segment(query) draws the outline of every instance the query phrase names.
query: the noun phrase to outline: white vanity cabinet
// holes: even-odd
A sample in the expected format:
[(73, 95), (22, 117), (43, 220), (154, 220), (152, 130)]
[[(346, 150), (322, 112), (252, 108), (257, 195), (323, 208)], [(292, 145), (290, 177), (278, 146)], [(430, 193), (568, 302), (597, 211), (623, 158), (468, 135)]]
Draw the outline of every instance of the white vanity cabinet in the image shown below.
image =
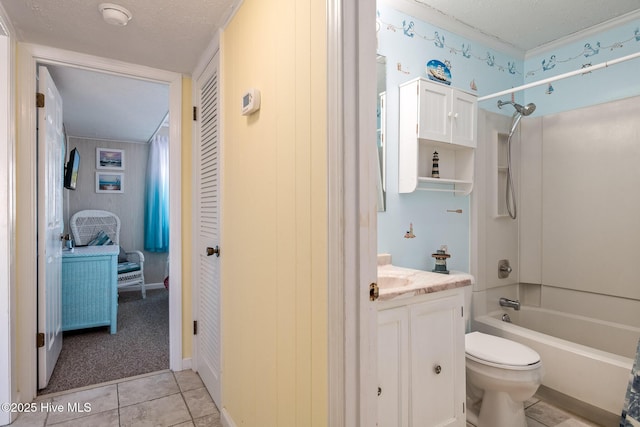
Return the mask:
[[(477, 99), (475, 95), (418, 77), (400, 86), (399, 151), (399, 193), (406, 193), (421, 189), (436, 191), (452, 191), (463, 194), (469, 194), (473, 185), (473, 168), (477, 129)], [(433, 153), (438, 151), (439, 163), (439, 178), (432, 177)]]
[(378, 426), (396, 426), (400, 427), (421, 426), (465, 426), (465, 361), (464, 344), (465, 324), (463, 315), (464, 293), (462, 287), (413, 297), (398, 301), (380, 302), (378, 316)]

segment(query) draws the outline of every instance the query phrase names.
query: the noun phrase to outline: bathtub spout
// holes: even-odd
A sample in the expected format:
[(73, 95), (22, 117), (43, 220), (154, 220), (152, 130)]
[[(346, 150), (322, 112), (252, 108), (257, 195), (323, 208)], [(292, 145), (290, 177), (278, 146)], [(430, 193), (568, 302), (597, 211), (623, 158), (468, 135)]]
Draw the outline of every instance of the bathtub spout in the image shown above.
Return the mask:
[(512, 300), (503, 297), (499, 299), (499, 302), (500, 306), (505, 307), (510, 307), (515, 309), (516, 310), (520, 310), (520, 301), (518, 300)]

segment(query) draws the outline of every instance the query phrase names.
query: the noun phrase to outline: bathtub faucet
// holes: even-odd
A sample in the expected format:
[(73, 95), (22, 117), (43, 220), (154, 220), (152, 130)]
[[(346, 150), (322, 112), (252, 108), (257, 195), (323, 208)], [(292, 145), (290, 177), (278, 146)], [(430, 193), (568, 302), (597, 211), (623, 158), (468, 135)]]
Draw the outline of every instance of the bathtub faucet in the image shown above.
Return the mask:
[(518, 300), (512, 300), (507, 298), (501, 297), (499, 301), (500, 306), (505, 307), (510, 307), (515, 309), (516, 310), (520, 310), (520, 301)]

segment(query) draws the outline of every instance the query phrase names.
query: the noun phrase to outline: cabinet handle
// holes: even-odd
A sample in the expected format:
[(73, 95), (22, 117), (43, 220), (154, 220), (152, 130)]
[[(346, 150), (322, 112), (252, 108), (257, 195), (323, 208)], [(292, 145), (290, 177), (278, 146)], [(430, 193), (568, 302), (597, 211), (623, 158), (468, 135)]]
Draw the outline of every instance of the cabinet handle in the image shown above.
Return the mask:
[(449, 113), (448, 111), (448, 117), (451, 118), (453, 114), (454, 113), (450, 111)]
[(434, 372), (437, 374), (440, 374), (442, 370), (442, 367), (440, 365), (436, 365), (434, 368)]
[(453, 119), (457, 119), (459, 115), (458, 113), (455, 113), (453, 117), (455, 118)]

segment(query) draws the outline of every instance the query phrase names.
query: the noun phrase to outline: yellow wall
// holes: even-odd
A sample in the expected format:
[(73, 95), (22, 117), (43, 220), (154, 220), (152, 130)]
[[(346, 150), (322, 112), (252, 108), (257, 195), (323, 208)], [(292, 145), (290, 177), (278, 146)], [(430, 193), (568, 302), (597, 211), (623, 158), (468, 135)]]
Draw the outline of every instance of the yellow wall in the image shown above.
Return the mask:
[(181, 210), (182, 226), (182, 326), (182, 359), (192, 358), (193, 331), (192, 326), (193, 317), (192, 312), (192, 206), (192, 121), (192, 79), (183, 76), (182, 83), (182, 165), (182, 206)]
[[(327, 422), (327, 264), (326, 63), (326, 2), (322, 0), (246, 0), (223, 33), (221, 63), (223, 91), (222, 233), (225, 254), (221, 259), (222, 289), (222, 397), (224, 408), (238, 426), (325, 426)], [(247, 88), (260, 89), (262, 97), (261, 110), (248, 117), (240, 116), (240, 98)]]

